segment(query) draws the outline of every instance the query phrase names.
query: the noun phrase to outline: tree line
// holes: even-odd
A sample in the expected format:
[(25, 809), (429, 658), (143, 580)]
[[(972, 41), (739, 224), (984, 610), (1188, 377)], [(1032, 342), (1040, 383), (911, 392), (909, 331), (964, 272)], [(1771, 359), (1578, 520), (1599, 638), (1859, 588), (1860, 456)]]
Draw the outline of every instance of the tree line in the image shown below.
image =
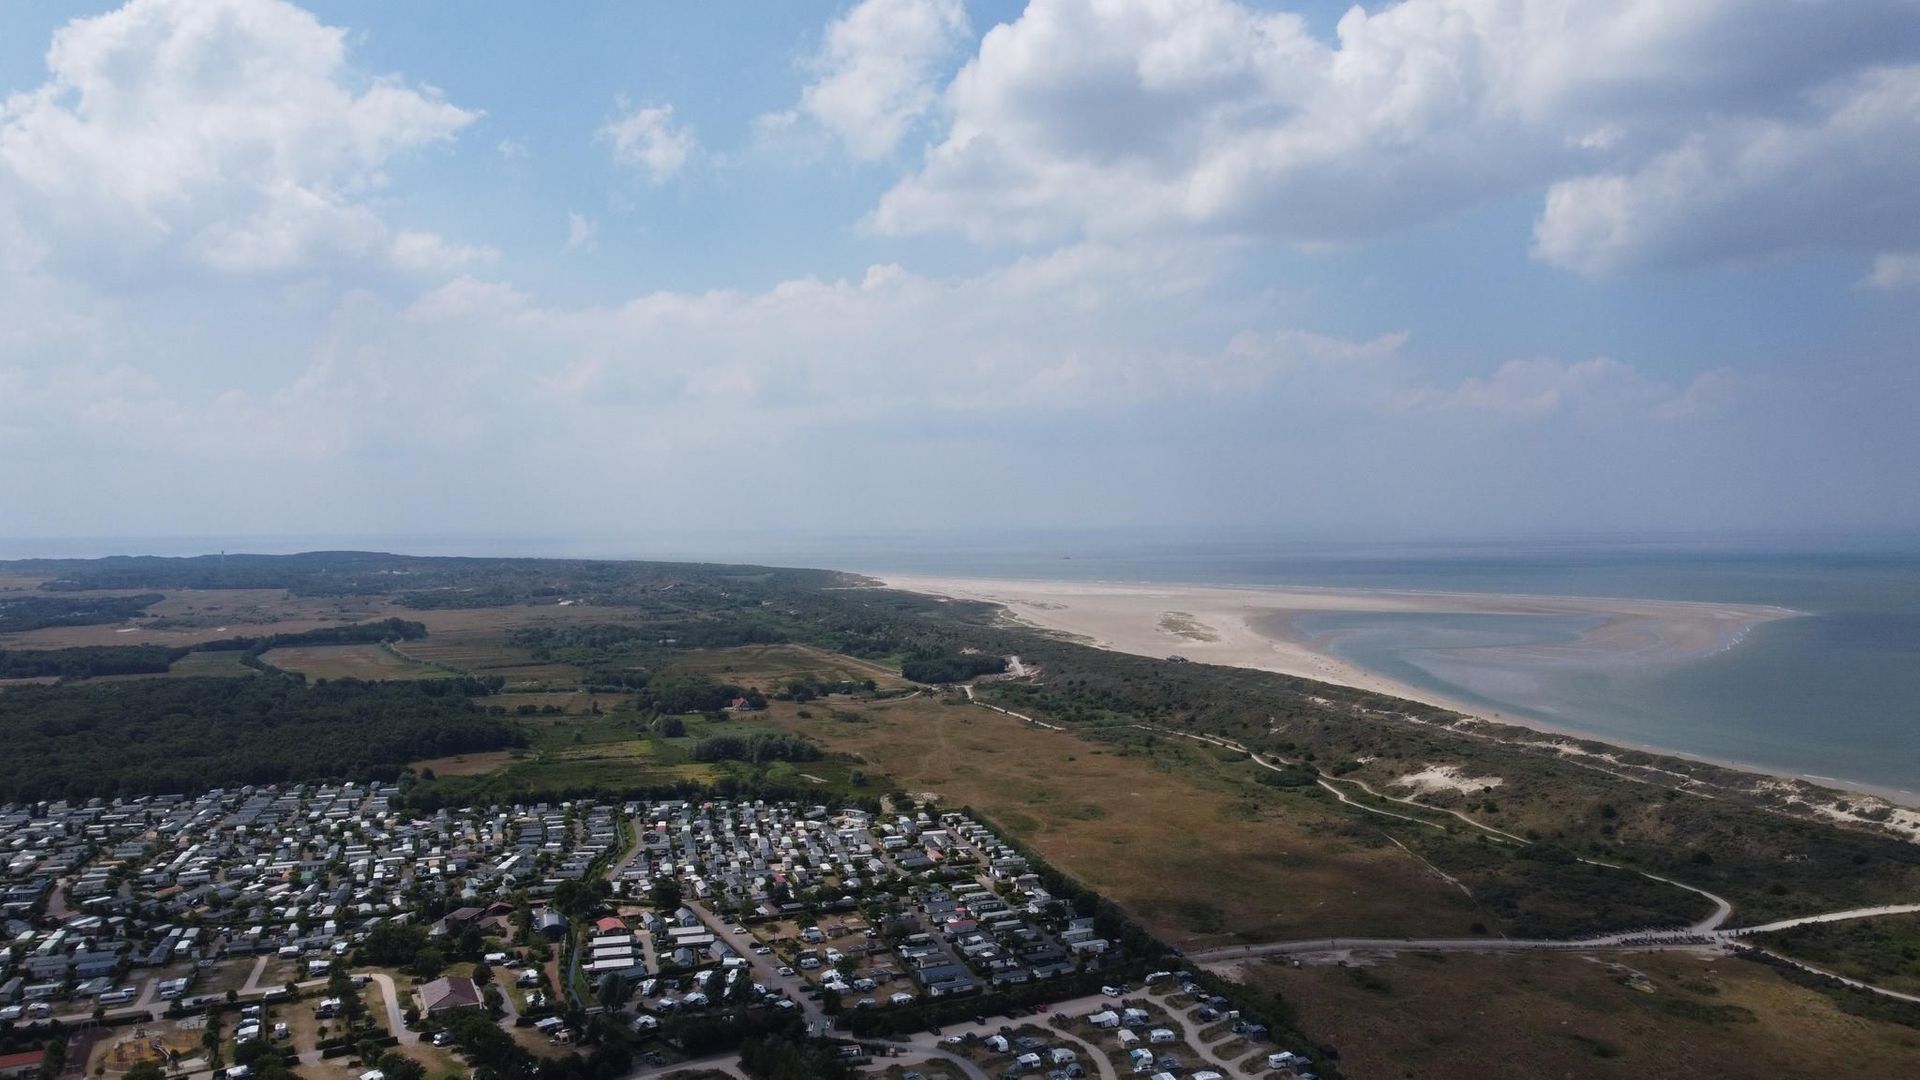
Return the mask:
[(175, 661), (191, 652), (190, 648), (153, 645), (78, 647), (37, 650), (0, 650), (0, 679), (39, 678), (83, 679), (103, 676), (165, 673)]
[(369, 622), (260, 636), (242, 636), (205, 642), (193, 647), (199, 651), (243, 651), (256, 656), (279, 647), (360, 644), (374, 644), (392, 641), (418, 640), (427, 636), (428, 631), (424, 623), (396, 618)]
[(525, 745), (525, 734), (510, 721), (490, 716), (467, 700), (468, 680), (431, 680), (379, 683), (345, 679), (309, 685), (295, 678), (268, 676), (252, 679), (208, 678), (149, 679), (93, 684), (12, 687), (0, 695), (0, 743), (9, 749), (0, 759), (0, 801), (191, 792), (211, 787), (327, 779), (394, 780), (411, 760)]
[(902, 675), (913, 682), (936, 684), (964, 682), (979, 676), (1006, 672), (1008, 664), (1005, 658), (995, 655), (969, 654), (928, 650), (908, 657), (902, 663)]
[(121, 622), (142, 615), (148, 607), (166, 598), (160, 593), (146, 593), (128, 596), (77, 597), (24, 595), (0, 599), (0, 633), (20, 632), (52, 627), (99, 625)]
[(775, 761), (801, 762), (819, 760), (823, 754), (818, 746), (799, 736), (770, 733), (760, 733), (749, 736), (729, 735), (714, 735), (699, 739), (692, 751), (696, 762), (742, 761), (757, 764)]

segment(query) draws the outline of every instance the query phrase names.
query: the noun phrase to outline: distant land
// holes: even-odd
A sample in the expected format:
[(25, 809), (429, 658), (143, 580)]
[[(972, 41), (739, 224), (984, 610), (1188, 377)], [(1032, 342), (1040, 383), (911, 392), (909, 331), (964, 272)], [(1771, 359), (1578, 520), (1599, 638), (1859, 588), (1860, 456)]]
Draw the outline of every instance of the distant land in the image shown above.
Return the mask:
[[(1135, 980), (1160, 957), (1209, 976), (1235, 1007), (1279, 1025), (1324, 1076), (1477, 1076), (1491, 1054), (1566, 1074), (1600, 1058), (1645, 1076), (1819, 1074), (1864, 1061), (1887, 1076), (1920, 1069), (1920, 1008), (1899, 952), (1920, 915), (1917, 815), (1869, 795), (1498, 721), (1361, 684), (1301, 621), (1350, 616), (1569, 619), (1566, 640), (1496, 649), (1686, 660), (1811, 616), (1764, 604), (1608, 598), (1574, 602), (1508, 592), (1471, 597), (1327, 587), (1282, 590), (1000, 582), (991, 589), (857, 574), (740, 564), (324, 553), (0, 562), (0, 802), (31, 803), (374, 781), (408, 814), (609, 799), (966, 811), (1047, 865), (1132, 940), (1100, 970)], [(1464, 1041), (1411, 1034), (1445, 1019), (1427, 1003), (1438, 979), (1514, 1015)], [(875, 1015), (861, 1024), (967, 1023), (986, 997)], [(1316, 677), (1237, 665), (1270, 653)], [(943, 869), (930, 859), (906, 889), (936, 884)], [(1251, 1055), (1221, 1034), (1208, 1054)], [(1097, 614), (1103, 635), (1071, 630)]]

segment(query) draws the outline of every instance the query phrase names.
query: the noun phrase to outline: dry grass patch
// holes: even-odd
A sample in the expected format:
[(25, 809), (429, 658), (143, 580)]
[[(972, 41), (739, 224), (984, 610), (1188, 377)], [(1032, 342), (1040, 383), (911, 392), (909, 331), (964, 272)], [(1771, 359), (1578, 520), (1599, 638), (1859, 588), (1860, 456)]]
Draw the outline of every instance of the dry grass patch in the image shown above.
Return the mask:
[(871, 679), (881, 691), (911, 686), (898, 672), (881, 664), (803, 645), (779, 644), (696, 650), (674, 654), (666, 670), (675, 674), (701, 674), (718, 681), (745, 686), (757, 686), (770, 693), (792, 681), (805, 678), (829, 681), (856, 681)]
[(296, 646), (272, 649), (262, 655), (262, 661), (273, 667), (306, 675), (311, 678), (354, 678), (373, 681), (447, 678), (449, 672), (410, 659), (381, 644), (353, 644), (352, 645)]
[(473, 699), (476, 704), (489, 707), (502, 707), (513, 713), (522, 705), (530, 705), (540, 711), (552, 706), (567, 716), (590, 715), (596, 705), (604, 712), (612, 712), (616, 707), (632, 698), (631, 694), (607, 693), (598, 694), (577, 690), (559, 690), (555, 691), (507, 692)]
[(380, 597), (312, 598), (293, 597), (281, 590), (104, 590), (62, 594), (78, 597), (129, 595), (152, 591), (162, 592), (165, 598), (148, 608), (145, 616), (134, 622), (46, 628), (0, 636), (0, 648), (42, 648), (142, 644), (179, 646), (232, 637), (290, 633), (363, 622), (395, 615), (415, 617)]
[[(505, 750), (457, 755), (414, 762), (411, 766), (417, 773), (430, 768), (436, 776), (443, 777), (486, 774), (504, 768), (520, 759), (515, 757), (516, 751)], [(518, 751), (522, 758), (526, 751)]]
[(1920, 1031), (1845, 1014), (1826, 998), (1745, 961), (1680, 953), (1622, 955), (1623, 967), (1574, 955), (1404, 955), (1360, 970), (1332, 967), (1293, 968), (1276, 962), (1246, 966), (1249, 981), (1280, 994), (1296, 1009), (1301, 1027), (1341, 1048), (1343, 1072), (1352, 1077), (1484, 1078), (1593, 1077), (1753, 1078), (1920, 1075)]
[(903, 702), (838, 705), (804, 721), (774, 710), (768, 718), (805, 734), (832, 750), (860, 755), (908, 791), (938, 791), (949, 806), (970, 805), (1035, 848), (1054, 864), (1127, 907), (1158, 935), (1189, 948), (1240, 940), (1282, 940), (1326, 935), (1460, 933), (1476, 918), (1465, 898), (1363, 824), (1311, 795), (1270, 795), (1252, 801), (1218, 778), (1219, 762), (1176, 746), (1150, 759), (1033, 726), (989, 710), (919, 698)]

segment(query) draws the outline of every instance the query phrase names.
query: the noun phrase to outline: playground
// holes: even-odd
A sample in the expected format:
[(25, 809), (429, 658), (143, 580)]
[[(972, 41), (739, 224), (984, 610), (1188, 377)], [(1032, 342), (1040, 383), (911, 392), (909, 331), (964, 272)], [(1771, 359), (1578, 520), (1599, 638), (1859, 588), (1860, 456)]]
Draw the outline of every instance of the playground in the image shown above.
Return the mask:
[(184, 1025), (146, 1025), (137, 1028), (111, 1045), (98, 1065), (112, 1072), (124, 1072), (143, 1061), (152, 1062), (168, 1070), (174, 1063), (203, 1055), (199, 1025), (193, 1030), (184, 1030)]

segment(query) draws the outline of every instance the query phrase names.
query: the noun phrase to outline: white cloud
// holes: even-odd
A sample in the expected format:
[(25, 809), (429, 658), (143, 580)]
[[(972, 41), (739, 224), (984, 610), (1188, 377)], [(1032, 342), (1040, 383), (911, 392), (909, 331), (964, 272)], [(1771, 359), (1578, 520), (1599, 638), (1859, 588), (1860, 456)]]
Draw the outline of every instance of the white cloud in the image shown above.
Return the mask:
[(1571, 411), (1601, 411), (1609, 417), (1674, 421), (1697, 420), (1719, 409), (1738, 389), (1739, 379), (1724, 367), (1699, 374), (1683, 387), (1674, 387), (1614, 358), (1597, 357), (1571, 363), (1547, 357), (1502, 362), (1488, 375), (1467, 377), (1451, 387), (1407, 386), (1393, 394), (1393, 407), (1404, 412), (1489, 414), (1534, 422)]
[(819, 49), (808, 64), (813, 74), (794, 110), (762, 116), (760, 124), (766, 132), (787, 129), (803, 118), (820, 126), (856, 158), (873, 161), (891, 154), (908, 132), (936, 103), (943, 70), (971, 35), (961, 0), (862, 0), (828, 25)]
[[(861, 519), (867, 528), (952, 522), (955, 501), (1036, 521), (1085, 524), (1180, 515), (1205, 524), (1298, 522), (1309, 511), (1346, 528), (1418, 519), (1451, 526), (1526, 506), (1549, 519), (1598, 524), (1578, 484), (1559, 520), (1537, 502), (1568, 491), (1565, 469), (1638, 477), (1650, 468), (1713, 475), (1688, 455), (1700, 449), (1742, 460), (1771, 444), (1791, 409), (1764, 419), (1729, 411), (1731, 375), (1665, 378), (1630, 360), (1451, 361), (1442, 371), (1403, 333), (1345, 337), (1276, 326), (1262, 304), (1222, 296), (1208, 256), (1170, 245), (1084, 244), (961, 277), (933, 277), (887, 263), (843, 279), (796, 277), (760, 290), (656, 291), (604, 306), (554, 302), (503, 280), (464, 275), (400, 303), (381, 292), (339, 291), (311, 325), (268, 312), (257, 339), (165, 316), (172, 296), (148, 306), (76, 306), (70, 297), (0, 293), (0, 443), (8, 456), (45, 463), (21, 477), (20, 504), (52, 507), (15, 531), (57, 536), (107, 532), (127, 514), (157, 529), (377, 530), (481, 528), (475, 509), (513, 491), (528, 519), (584, 531), (736, 520), (737, 497), (750, 500), (753, 519), (783, 528), (842, 524), (848, 490), (888, 491)], [(1742, 473), (1764, 508), (1779, 504), (1777, 470)], [(932, 493), (917, 481), (931, 471), (954, 476)], [(97, 497), (77, 502), (52, 496), (83, 485)], [(242, 506), (230, 498), (236, 484), (262, 493)]]
[(593, 250), (597, 244), (597, 236), (598, 224), (592, 219), (575, 211), (568, 211), (568, 233), (563, 248), (564, 252), (588, 251)]
[(1920, 66), (1876, 69), (1812, 95), (1805, 110), (1813, 115), (1786, 119), (1744, 117), (1706, 123), (1680, 144), (1630, 171), (1582, 177), (1553, 184), (1535, 232), (1537, 252), (1548, 261), (1593, 275), (1639, 265), (1731, 261), (1773, 257), (1820, 249), (1870, 252), (1889, 244), (1920, 243), (1920, 214), (1913, 197), (1920, 188)]
[(672, 105), (638, 107), (604, 125), (597, 136), (611, 145), (615, 162), (644, 173), (653, 184), (662, 183), (679, 173), (686, 165), (699, 145), (691, 128), (674, 125)]
[(1874, 288), (1888, 290), (1920, 287), (1920, 252), (1882, 253), (1877, 256), (1864, 283)]
[(1814, 247), (1858, 248), (1879, 227), (1917, 228), (1909, 201), (1888, 197), (1920, 181), (1908, 71), (1898, 64), (1920, 58), (1920, 10), (1909, 0), (1730, 0), (1587, 2), (1580, 0), (1416, 0), (1346, 13), (1331, 44), (1317, 39), (1299, 18), (1226, 0), (1033, 0), (1016, 21), (992, 29), (944, 93), (950, 124), (916, 170), (883, 195), (868, 224), (884, 234), (960, 231), (980, 240), (1047, 241), (1201, 230), (1309, 242), (1347, 242), (1431, 220), (1491, 201), (1550, 188), (1536, 249), (1541, 258), (1588, 271), (1643, 264), (1756, 257)]
[(500, 157), (510, 160), (518, 160), (525, 159), (528, 155), (528, 149), (524, 142), (511, 139), (502, 139), (495, 144), (495, 151)]
[(452, 243), (433, 233), (421, 231), (402, 231), (394, 236), (390, 245), (390, 257), (393, 264), (403, 270), (426, 272), (455, 271), (499, 260), (500, 252), (487, 247)]
[(449, 140), (481, 114), (451, 105), (431, 88), (409, 86), (396, 77), (367, 78), (348, 67), (344, 33), (279, 0), (133, 0), (120, 10), (71, 22), (57, 32), (47, 54), (48, 82), (0, 102), (0, 217), (13, 216), (22, 231), (41, 239), (45, 259), (86, 275), (127, 273), (153, 259), (176, 260), (230, 274), (295, 270), (329, 258), (383, 258), (390, 252), (419, 252), (417, 241), (396, 237), (368, 201), (399, 154)]

